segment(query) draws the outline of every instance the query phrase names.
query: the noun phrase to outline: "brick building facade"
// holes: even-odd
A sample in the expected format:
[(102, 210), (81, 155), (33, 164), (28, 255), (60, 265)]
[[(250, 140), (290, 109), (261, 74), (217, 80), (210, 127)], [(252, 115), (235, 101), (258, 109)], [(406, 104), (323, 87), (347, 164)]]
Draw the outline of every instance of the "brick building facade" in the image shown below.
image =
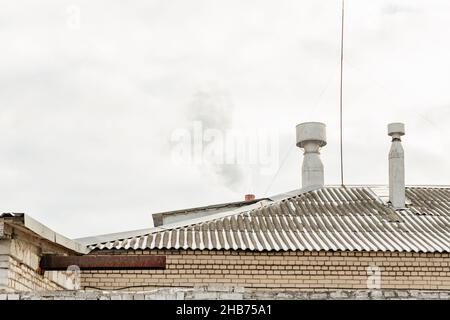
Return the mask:
[(41, 269), (43, 255), (62, 257), (89, 257), (100, 262), (104, 256), (115, 262), (120, 257), (151, 257), (163, 256), (165, 262), (162, 268), (144, 268), (140, 265), (109, 268), (94, 266), (81, 269), (81, 289), (135, 291), (163, 288), (236, 287), (259, 291), (365, 290), (369, 288), (385, 290), (423, 290), (450, 291), (450, 188), (407, 188), (408, 208), (395, 211), (368, 187), (326, 187), (316, 190), (265, 199), (227, 211), (153, 228), (72, 241), (53, 232), (25, 215), (9, 214), (0, 216), (0, 291), (40, 291), (73, 289), (70, 275), (59, 269), (55, 271)]
[[(259, 253), (240, 251), (145, 250), (134, 251), (113, 252), (113, 254), (142, 255), (155, 254), (167, 256), (166, 270), (105, 270), (87, 271), (82, 273), (82, 286), (86, 289), (93, 288), (105, 290), (117, 290), (125, 287), (129, 290), (143, 290), (149, 287), (184, 287), (207, 286), (233, 286), (268, 290), (343, 289), (366, 289), (371, 286), (371, 277), (377, 276), (376, 272), (379, 271), (381, 288), (388, 289), (450, 290), (450, 254), (431, 254), (364, 252), (271, 252)], [(100, 254), (112, 254), (107, 252)]]

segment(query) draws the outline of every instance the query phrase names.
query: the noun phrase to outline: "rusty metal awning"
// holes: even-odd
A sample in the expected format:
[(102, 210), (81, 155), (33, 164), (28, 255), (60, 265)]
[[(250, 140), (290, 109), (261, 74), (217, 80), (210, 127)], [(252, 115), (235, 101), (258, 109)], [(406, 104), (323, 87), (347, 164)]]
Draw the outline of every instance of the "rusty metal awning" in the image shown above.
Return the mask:
[(40, 262), (40, 268), (45, 271), (66, 270), (70, 266), (77, 266), (82, 270), (114, 269), (166, 269), (166, 257), (153, 255), (145, 256), (120, 256), (116, 255), (112, 256), (68, 256), (48, 255), (44, 255)]

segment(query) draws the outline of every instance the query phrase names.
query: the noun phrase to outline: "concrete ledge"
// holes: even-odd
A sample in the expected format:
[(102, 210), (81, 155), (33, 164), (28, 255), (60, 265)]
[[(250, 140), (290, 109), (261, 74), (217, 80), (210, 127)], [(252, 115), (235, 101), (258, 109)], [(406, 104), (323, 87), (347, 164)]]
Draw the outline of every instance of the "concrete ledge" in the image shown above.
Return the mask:
[(215, 287), (179, 288), (165, 288), (143, 291), (52, 291), (0, 293), (0, 300), (260, 300), (264, 299), (271, 300), (358, 300), (435, 300), (441, 299), (446, 300), (450, 300), (450, 290), (441, 291), (415, 290), (321, 290), (299, 291), (275, 291), (257, 290), (238, 287)]

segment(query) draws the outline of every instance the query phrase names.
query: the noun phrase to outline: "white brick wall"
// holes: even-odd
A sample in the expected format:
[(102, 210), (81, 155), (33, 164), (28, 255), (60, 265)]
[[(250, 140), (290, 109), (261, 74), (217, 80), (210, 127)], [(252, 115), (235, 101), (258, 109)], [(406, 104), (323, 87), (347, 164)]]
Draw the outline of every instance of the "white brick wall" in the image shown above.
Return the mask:
[(29, 239), (16, 238), (11, 240), (4, 239), (0, 240), (0, 290), (9, 291), (28, 291), (73, 289), (74, 282), (69, 279), (66, 273), (57, 271), (47, 272), (43, 274), (38, 273), (40, 252), (44, 250), (40, 243), (35, 243)]
[(9, 256), (6, 254), (7, 242), (3, 240), (0, 240), (0, 290), (6, 290), (8, 287), (8, 276), (9, 260)]
[(0, 268), (0, 290), (6, 290), (8, 286), (8, 270), (6, 269)]

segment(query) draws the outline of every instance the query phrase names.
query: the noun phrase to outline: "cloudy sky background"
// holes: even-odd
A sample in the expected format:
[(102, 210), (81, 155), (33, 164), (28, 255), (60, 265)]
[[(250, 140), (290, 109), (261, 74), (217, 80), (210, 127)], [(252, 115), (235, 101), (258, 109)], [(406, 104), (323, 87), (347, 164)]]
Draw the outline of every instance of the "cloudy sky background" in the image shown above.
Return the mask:
[[(0, 21), (0, 212), (25, 212), (64, 235), (76, 237), (150, 227), (150, 213), (244, 199), (244, 194), (251, 192), (261, 197), (298, 188), (300, 183), (301, 152), (295, 146), (295, 124), (306, 121), (321, 121), (327, 124), (328, 144), (322, 152), (327, 184), (338, 184), (340, 178), (338, 133), (340, 4), (339, 0), (219, 1), (204, 0), (136, 1), (19, 1), (3, 1)], [(450, 184), (450, 1), (369, 1), (347, 0), (345, 21), (344, 132), (345, 180), (347, 184), (386, 184), (389, 140), (386, 134), (386, 123), (400, 120), (406, 124), (404, 143), (406, 155), (407, 184)], [(279, 174), (261, 174), (257, 167), (238, 166), (216, 167), (174, 163), (171, 159), (173, 131), (182, 128), (188, 128), (197, 119), (220, 130), (249, 130), (255, 132), (277, 132)], [(79, 29), (73, 23), (74, 9), (80, 12)]]

